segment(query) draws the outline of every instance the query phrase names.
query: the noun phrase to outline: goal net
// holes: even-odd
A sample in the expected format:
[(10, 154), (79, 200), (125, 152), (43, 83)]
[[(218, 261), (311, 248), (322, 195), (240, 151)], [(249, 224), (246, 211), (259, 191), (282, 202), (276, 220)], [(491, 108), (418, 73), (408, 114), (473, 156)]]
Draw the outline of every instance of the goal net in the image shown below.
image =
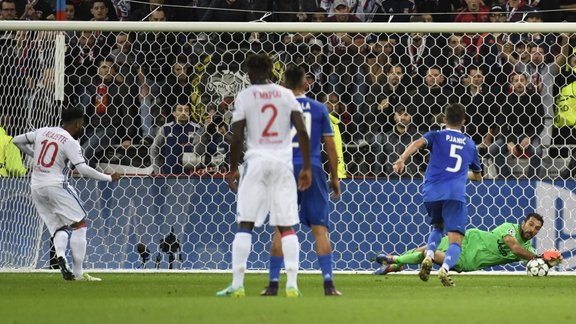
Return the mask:
[[(346, 172), (342, 181), (343, 197), (332, 205), (330, 233), (336, 270), (361, 271), (375, 268), (369, 259), (379, 253), (398, 254), (425, 244), (429, 228), (419, 189), (429, 156), (422, 150), (409, 161), (406, 172), (398, 177), (391, 166), (408, 143), (428, 131), (443, 128), (442, 110), (447, 103), (460, 102), (467, 108), (465, 132), (475, 140), (483, 162), (484, 181), (468, 184), (470, 227), (489, 231), (504, 222), (519, 223), (531, 211), (544, 216), (544, 226), (533, 242), (538, 252), (557, 247), (566, 260), (557, 270), (564, 271), (576, 269), (576, 199), (574, 191), (576, 104), (576, 58), (570, 24), (546, 24), (546, 29), (527, 24), (348, 24), (273, 24), (248, 23), (228, 24), (132, 23), (58, 23), (67, 32), (53, 32), (55, 25), (31, 22), (25, 25), (0, 24), (7, 41), (2, 45), (0, 99), (4, 125), (10, 135), (57, 123), (60, 107), (57, 95), (61, 90), (65, 103), (81, 107), (86, 111), (85, 134), (80, 140), (88, 163), (105, 172), (117, 171), (128, 175), (113, 185), (75, 177), (72, 182), (84, 203), (89, 223), (86, 267), (98, 269), (177, 269), (219, 270), (230, 269), (231, 245), (235, 231), (235, 194), (229, 191), (224, 177), (228, 169), (231, 112), (235, 94), (250, 83), (242, 64), (249, 54), (267, 52), (274, 60), (273, 82), (280, 82), (286, 65), (294, 63), (306, 68), (310, 97), (325, 103), (340, 131)], [(29, 198), (29, 177), (0, 178), (0, 269), (35, 269), (51, 267), (50, 239)], [(249, 259), (249, 269), (266, 269), (271, 227), (255, 230), (253, 252)], [(300, 231), (302, 269), (317, 269), (312, 236), (304, 226)], [(524, 271), (520, 262), (493, 268), (499, 270)], [(63, 39), (62, 47), (57, 46), (56, 38)]]

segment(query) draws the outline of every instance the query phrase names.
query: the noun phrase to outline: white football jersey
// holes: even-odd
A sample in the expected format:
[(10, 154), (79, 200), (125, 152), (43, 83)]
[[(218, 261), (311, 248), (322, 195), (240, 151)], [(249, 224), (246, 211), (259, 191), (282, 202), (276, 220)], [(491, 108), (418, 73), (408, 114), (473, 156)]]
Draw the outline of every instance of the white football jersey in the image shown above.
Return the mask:
[(77, 165), (85, 162), (79, 142), (72, 137), (67, 131), (59, 127), (46, 127), (24, 134), (28, 143), (34, 145), (33, 166), (33, 171), (31, 179), (31, 188), (35, 188), (49, 186), (61, 186), (67, 184), (69, 173), (69, 162), (73, 165)]
[(292, 164), (292, 156), (291, 115), (293, 111), (297, 111), (302, 112), (302, 108), (296, 99), (291, 90), (276, 84), (264, 84), (252, 85), (240, 92), (235, 99), (232, 122), (246, 120), (246, 140), (247, 150), (245, 156), (246, 160), (253, 156), (259, 155), (279, 160), (291, 166)]

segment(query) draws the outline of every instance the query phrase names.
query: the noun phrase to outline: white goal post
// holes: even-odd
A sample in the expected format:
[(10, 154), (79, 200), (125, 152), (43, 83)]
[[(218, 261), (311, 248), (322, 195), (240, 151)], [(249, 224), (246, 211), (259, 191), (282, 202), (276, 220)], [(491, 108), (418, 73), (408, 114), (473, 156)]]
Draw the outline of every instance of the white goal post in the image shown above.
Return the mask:
[[(147, 268), (220, 271), (229, 269), (234, 228), (235, 195), (228, 191), (224, 178), (226, 171), (226, 135), (234, 94), (249, 82), (241, 67), (244, 57), (251, 52), (268, 52), (274, 59), (274, 82), (280, 81), (285, 65), (296, 62), (307, 69), (312, 97), (326, 102), (340, 122), (347, 175), (342, 181), (343, 197), (333, 204), (330, 220), (336, 270), (354, 272), (374, 269), (369, 259), (376, 253), (398, 254), (425, 244), (429, 229), (419, 190), (425, 165), (425, 153), (412, 161), (411, 173), (398, 177), (388, 171), (390, 162), (406, 144), (404, 134), (395, 134), (405, 115), (410, 115), (404, 127), (411, 139), (439, 125), (442, 106), (449, 102), (462, 101), (469, 107), (483, 107), (471, 113), (472, 134), (482, 152), (486, 180), (468, 184), (470, 227), (489, 231), (504, 222), (519, 223), (529, 212), (539, 212), (546, 222), (533, 244), (539, 252), (553, 247), (561, 251), (566, 261), (554, 270), (565, 273), (576, 269), (576, 201), (574, 176), (576, 139), (570, 126), (555, 125), (562, 89), (574, 81), (564, 67), (575, 63), (576, 23), (273, 23), (28, 21), (0, 21), (0, 34), (9, 36), (1, 48), (0, 80), (0, 115), (9, 120), (9, 135), (39, 127), (57, 124), (60, 106), (50, 103), (64, 101), (84, 107), (88, 116), (115, 112), (106, 125), (94, 125), (90, 116), (87, 125), (90, 137), (80, 139), (99, 170), (130, 173), (116, 185), (76, 178), (72, 181), (85, 205), (89, 223), (86, 268), (120, 270)], [(0, 178), (0, 270), (30, 270), (50, 268), (50, 241), (29, 197), (29, 177)], [(194, 150), (171, 153), (153, 144), (172, 117), (172, 111), (184, 96), (191, 109), (191, 120), (211, 135), (207, 140), (186, 130), (185, 136)], [(255, 230), (253, 252), (248, 262), (253, 271), (267, 268), (270, 228)], [(312, 237), (304, 227), (299, 232), (302, 247), (301, 266), (305, 271), (317, 268)], [(520, 134), (509, 156), (500, 151), (524, 122), (528, 128), (537, 119), (527, 147), (521, 145)], [(531, 50), (545, 47), (542, 60), (549, 77), (530, 68)], [(509, 102), (515, 95), (515, 84), (522, 84), (527, 101)], [(525, 271), (520, 263), (492, 268), (496, 271)], [(167, 132), (161, 136), (165, 146), (178, 145)], [(527, 109), (523, 113), (507, 115), (505, 109), (519, 110), (519, 102)], [(497, 126), (498, 130), (486, 143), (482, 141)], [(111, 72), (99, 74), (106, 61)], [(94, 142), (99, 127), (104, 130)], [(103, 127), (113, 125), (112, 134)], [(290, 41), (300, 34), (298, 44)], [(507, 127), (513, 130), (501, 137)]]

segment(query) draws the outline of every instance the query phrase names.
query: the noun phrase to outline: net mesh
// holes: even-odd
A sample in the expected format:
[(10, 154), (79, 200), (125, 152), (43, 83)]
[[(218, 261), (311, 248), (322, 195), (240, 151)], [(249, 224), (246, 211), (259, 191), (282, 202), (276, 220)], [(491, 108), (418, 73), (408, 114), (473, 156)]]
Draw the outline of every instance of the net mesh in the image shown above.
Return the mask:
[[(397, 254), (424, 244), (429, 230), (419, 191), (427, 159), (425, 150), (414, 157), (401, 177), (392, 172), (392, 164), (408, 143), (427, 131), (443, 128), (442, 109), (450, 101), (466, 105), (467, 121), (465, 132), (476, 141), (485, 171), (483, 183), (468, 185), (470, 226), (488, 230), (506, 221), (517, 223), (532, 210), (543, 214), (546, 222), (535, 243), (538, 249), (559, 248), (567, 261), (560, 269), (574, 269), (576, 240), (572, 175), (576, 102), (573, 95), (576, 38), (563, 34), (449, 34), (399, 33), (366, 34), (354, 33), (252, 33), (104, 32), (81, 31), (66, 33), (65, 100), (86, 110), (86, 131), (81, 141), (88, 163), (103, 171), (129, 174), (116, 185), (77, 178), (73, 181), (89, 214), (87, 268), (129, 269), (144, 268), (229, 269), (235, 226), (235, 195), (229, 192), (223, 177), (228, 169), (231, 112), (235, 94), (250, 83), (241, 63), (249, 53), (266, 52), (274, 58), (273, 82), (280, 81), (286, 64), (293, 63), (306, 67), (309, 90), (307, 95), (324, 103), (339, 122), (347, 176), (343, 181), (343, 198), (333, 205), (331, 233), (337, 270), (366, 270), (374, 267), (367, 259), (380, 252)], [(2, 46), (0, 99), (10, 135), (57, 123), (59, 106), (53, 103), (54, 39), (55, 33), (7, 32), (12, 38)], [(27, 178), (2, 179), (2, 202), (0, 268), (42, 268), (50, 266), (50, 241), (30, 202)], [(258, 230), (248, 268), (262, 269), (267, 267), (270, 228)], [(312, 237), (305, 229), (301, 230), (302, 269), (316, 268)], [(189, 123), (178, 127), (175, 114), (189, 108)], [(503, 267), (508, 270), (524, 270), (517, 264)]]

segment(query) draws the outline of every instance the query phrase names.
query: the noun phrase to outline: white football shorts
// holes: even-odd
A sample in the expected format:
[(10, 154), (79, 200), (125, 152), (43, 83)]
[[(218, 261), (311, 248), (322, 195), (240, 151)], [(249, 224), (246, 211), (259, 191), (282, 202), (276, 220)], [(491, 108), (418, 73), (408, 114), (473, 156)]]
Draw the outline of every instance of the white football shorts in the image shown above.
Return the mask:
[(59, 187), (53, 186), (43, 187), (32, 189), (31, 195), (33, 201), (40, 216), (46, 225), (52, 237), (57, 229), (78, 222), (87, 216), (86, 212), (83, 207), (78, 195), (73, 187), (68, 185)]
[(276, 160), (262, 157), (253, 157), (244, 163), (244, 171), (241, 176), (238, 188), (237, 205), (237, 222), (253, 222), (257, 228), (263, 225), (267, 215), (270, 214), (269, 225), (274, 226), (292, 226), (299, 223), (297, 200), (297, 187), (292, 168), (291, 166)]

